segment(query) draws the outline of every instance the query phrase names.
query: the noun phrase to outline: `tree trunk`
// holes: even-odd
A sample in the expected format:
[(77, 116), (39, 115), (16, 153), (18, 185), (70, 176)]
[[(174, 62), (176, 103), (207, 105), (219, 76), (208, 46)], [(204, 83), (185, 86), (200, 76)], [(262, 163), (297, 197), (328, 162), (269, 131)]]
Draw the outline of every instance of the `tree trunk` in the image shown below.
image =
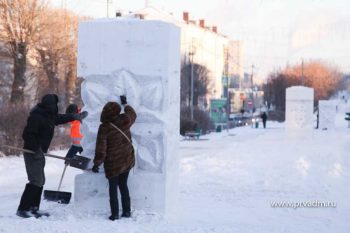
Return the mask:
[(66, 105), (75, 102), (76, 96), (76, 82), (77, 80), (76, 75), (77, 77), (76, 70), (76, 59), (74, 58), (70, 58), (69, 61), (68, 67), (68, 71), (66, 74), (66, 96), (65, 101), (66, 99)]
[(193, 106), (198, 107), (198, 97), (199, 97), (197, 89), (196, 91), (196, 86), (195, 84), (194, 88), (193, 92), (194, 90), (193, 97)]
[(40, 55), (43, 66), (43, 68), (47, 76), (49, 84), (49, 89), (56, 94), (58, 94), (59, 81), (58, 76), (58, 59), (52, 53), (51, 55), (46, 53), (44, 50), (38, 50)]
[(26, 64), (27, 46), (25, 42), (19, 42), (21, 43), (13, 44), (13, 51), (15, 51), (13, 54), (14, 67), (13, 70), (14, 76), (14, 80), (12, 86), (11, 98), (10, 100), (11, 104), (14, 104), (19, 103), (24, 101), (24, 90), (26, 82), (25, 81)]

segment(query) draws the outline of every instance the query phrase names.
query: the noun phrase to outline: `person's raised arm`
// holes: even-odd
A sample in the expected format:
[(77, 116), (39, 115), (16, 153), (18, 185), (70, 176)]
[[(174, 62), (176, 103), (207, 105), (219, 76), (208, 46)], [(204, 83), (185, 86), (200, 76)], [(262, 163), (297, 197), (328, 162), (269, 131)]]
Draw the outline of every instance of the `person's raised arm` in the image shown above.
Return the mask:
[(87, 111), (83, 111), (83, 112), (75, 114), (57, 114), (57, 116), (55, 118), (55, 125), (58, 125), (63, 124), (76, 120), (82, 121), (86, 116), (87, 118), (88, 113)]
[(127, 103), (127, 99), (125, 95), (121, 95), (123, 96), (120, 96), (121, 103), (124, 107), (124, 111), (126, 116), (127, 116), (128, 120), (128, 125), (130, 125), (131, 126), (135, 121), (137, 117), (135, 110), (129, 105)]

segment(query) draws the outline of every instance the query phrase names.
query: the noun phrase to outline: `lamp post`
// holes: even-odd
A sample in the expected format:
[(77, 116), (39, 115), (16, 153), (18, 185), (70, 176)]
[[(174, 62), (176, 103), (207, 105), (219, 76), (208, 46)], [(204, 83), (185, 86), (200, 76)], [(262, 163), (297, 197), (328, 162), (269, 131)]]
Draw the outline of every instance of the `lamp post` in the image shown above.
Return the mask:
[(195, 53), (195, 48), (193, 44), (193, 40), (192, 38), (191, 47), (191, 52), (190, 50), (189, 55), (191, 58), (191, 87), (190, 104), (190, 117), (193, 122), (193, 101), (194, 93), (193, 95), (194, 89), (194, 66), (193, 62)]

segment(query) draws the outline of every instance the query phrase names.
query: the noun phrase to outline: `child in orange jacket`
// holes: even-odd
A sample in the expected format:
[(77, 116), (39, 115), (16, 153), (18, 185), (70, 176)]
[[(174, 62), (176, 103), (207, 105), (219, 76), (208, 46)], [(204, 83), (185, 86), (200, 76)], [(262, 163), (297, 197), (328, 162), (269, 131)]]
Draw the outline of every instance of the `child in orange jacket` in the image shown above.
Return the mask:
[[(66, 163), (70, 163), (69, 162), (77, 153), (81, 154), (83, 150), (81, 143), (82, 137), (83, 139), (83, 134), (81, 134), (80, 130), (80, 126), (81, 122), (78, 120), (77, 120), (70, 122), (71, 125), (70, 136), (72, 143), (71, 147), (70, 148), (67, 153), (66, 158)], [(76, 104), (71, 104), (67, 107), (66, 112), (68, 114), (76, 114), (80, 112), (80, 110)]]

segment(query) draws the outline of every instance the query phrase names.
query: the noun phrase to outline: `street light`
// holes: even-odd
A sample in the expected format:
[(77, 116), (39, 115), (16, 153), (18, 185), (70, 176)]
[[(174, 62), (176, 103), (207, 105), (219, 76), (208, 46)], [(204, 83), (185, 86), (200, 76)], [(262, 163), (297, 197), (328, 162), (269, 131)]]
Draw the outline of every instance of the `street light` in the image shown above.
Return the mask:
[(193, 40), (192, 38), (191, 47), (191, 52), (190, 50), (189, 55), (191, 58), (191, 91), (190, 100), (191, 98), (190, 105), (190, 113), (191, 121), (193, 121), (193, 99), (194, 93), (193, 95), (194, 89), (194, 66), (193, 62), (195, 53), (195, 48), (193, 44)]

